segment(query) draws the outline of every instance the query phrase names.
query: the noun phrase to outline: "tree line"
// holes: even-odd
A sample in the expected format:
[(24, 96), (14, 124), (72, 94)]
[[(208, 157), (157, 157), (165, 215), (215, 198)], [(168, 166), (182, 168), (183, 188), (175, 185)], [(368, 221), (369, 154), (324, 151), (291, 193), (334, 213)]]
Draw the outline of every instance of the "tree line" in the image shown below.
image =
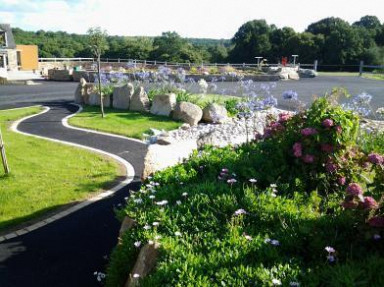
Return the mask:
[[(107, 36), (107, 42), (109, 49), (103, 54), (103, 58), (113, 58), (166, 61), (170, 62), (213, 63), (255, 63), (255, 56), (265, 57), (271, 64), (280, 61), (282, 57), (289, 57), (294, 54), (299, 55), (299, 63), (313, 63), (314, 60), (318, 60), (320, 65), (355, 65), (361, 60), (370, 65), (384, 65), (384, 24), (375, 16), (365, 16), (352, 24), (340, 18), (329, 17), (309, 25), (305, 31), (300, 33), (289, 27), (277, 28), (274, 24), (270, 25), (264, 20), (257, 20), (249, 21), (242, 25), (231, 40), (227, 40), (183, 38), (175, 32), (165, 32), (158, 37)], [(40, 30), (36, 32), (26, 31), (14, 27), (13, 32), (17, 44), (34, 44), (39, 46), (39, 57), (90, 57), (92, 54), (89, 47), (87, 35), (71, 34), (64, 32), (54, 32)]]

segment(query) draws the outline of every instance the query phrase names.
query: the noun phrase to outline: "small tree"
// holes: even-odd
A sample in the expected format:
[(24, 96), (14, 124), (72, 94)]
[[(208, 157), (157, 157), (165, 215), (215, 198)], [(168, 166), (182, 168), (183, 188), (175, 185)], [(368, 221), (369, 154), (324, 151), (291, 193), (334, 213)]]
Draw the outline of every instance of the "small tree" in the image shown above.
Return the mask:
[(103, 119), (105, 116), (104, 111), (103, 100), (103, 96), (101, 86), (101, 63), (100, 65), (101, 59), (100, 60), (101, 56), (106, 50), (108, 50), (107, 36), (107, 32), (99, 27), (95, 27), (93, 28), (89, 28), (87, 33), (88, 35), (89, 46), (91, 51), (93, 55), (97, 60), (97, 69), (98, 87), (98, 91), (100, 98), (100, 102), (101, 112)]

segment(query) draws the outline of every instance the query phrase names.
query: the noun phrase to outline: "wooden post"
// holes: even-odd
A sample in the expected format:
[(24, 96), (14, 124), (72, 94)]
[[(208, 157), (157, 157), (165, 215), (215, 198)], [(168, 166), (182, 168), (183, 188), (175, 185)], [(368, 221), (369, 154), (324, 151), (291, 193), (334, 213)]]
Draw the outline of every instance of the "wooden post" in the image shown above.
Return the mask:
[(359, 76), (362, 76), (363, 72), (364, 61), (360, 61), (359, 70)]
[(6, 157), (4, 144), (2, 136), (1, 127), (0, 129), (0, 146), (2, 161), (5, 172), (5, 174), (9, 174), (10, 172), (10, 171)]
[(317, 73), (318, 65), (318, 60), (315, 60), (314, 63), (314, 71), (316, 71)]

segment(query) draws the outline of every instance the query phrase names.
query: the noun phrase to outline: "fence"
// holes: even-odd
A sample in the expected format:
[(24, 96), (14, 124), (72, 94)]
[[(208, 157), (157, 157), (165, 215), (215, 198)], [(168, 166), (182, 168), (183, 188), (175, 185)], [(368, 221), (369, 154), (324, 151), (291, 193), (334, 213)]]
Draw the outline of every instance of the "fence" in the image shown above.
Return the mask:
[[(259, 68), (263, 66), (274, 67), (282, 66), (279, 64), (268, 64), (246, 63), (203, 63), (175, 62), (144, 60), (117, 58), (102, 58), (101, 61), (104, 64), (108, 63), (116, 65), (117, 64), (121, 64), (129, 67), (138, 68), (156, 66), (181, 67), (185, 68), (198, 67), (204, 67), (208, 68), (215, 67), (222, 67), (229, 66), (240, 69), (252, 69)], [(371, 73), (376, 70), (379, 73), (384, 73), (384, 66), (380, 66), (364, 65), (363, 61), (355, 65), (343, 65), (321, 64), (319, 66), (318, 60), (315, 60), (314, 63), (303, 63), (305, 64), (297, 63), (298, 68), (312, 69), (316, 71), (330, 71), (357, 72), (361, 75), (364, 73)], [(76, 58), (39, 58), (40, 63), (54, 62), (55, 63), (74, 62), (91, 63), (95, 62), (95, 58), (83, 58), (80, 57)], [(293, 64), (288, 64), (287, 67), (293, 67)]]
[(367, 73), (378, 74), (384, 75), (384, 66), (366, 65), (364, 65), (364, 61), (361, 61), (359, 67), (359, 74), (361, 77), (363, 73)]

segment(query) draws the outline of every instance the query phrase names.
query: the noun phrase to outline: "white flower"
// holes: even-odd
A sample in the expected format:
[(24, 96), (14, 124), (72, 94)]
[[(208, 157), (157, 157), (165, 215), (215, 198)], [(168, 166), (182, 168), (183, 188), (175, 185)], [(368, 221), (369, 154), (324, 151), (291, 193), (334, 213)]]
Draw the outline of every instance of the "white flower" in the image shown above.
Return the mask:
[(182, 182), (180, 182), (180, 185), (184, 185), (184, 183)]
[(179, 200), (177, 200), (176, 203), (177, 205), (181, 205), (183, 203)]
[(377, 109), (376, 112), (378, 114), (384, 116), (384, 107), (381, 107)]
[(228, 180), (227, 179), (227, 183), (232, 184), (237, 182), (237, 180), (233, 178)]
[(382, 237), (378, 234), (374, 234), (373, 237), (373, 239), (378, 240), (382, 239), (380, 238)]
[(274, 189), (275, 188), (277, 188), (277, 185), (275, 184), (270, 184), (270, 187)]
[(143, 227), (146, 231), (147, 230), (151, 229), (151, 226), (147, 224)]
[(244, 233), (244, 237), (249, 241), (252, 241), (253, 238), (249, 235), (245, 234)]
[(266, 243), (270, 243), (271, 241), (271, 239), (267, 238), (263, 241)]
[(156, 221), (151, 224), (154, 226), (159, 226), (159, 222), (156, 222)]
[(237, 216), (243, 214), (247, 214), (247, 212), (243, 209), (239, 209), (235, 211), (234, 214), (235, 215)]
[(136, 241), (134, 244), (135, 247), (138, 248), (141, 246), (141, 241)]
[(277, 240), (271, 240), (270, 244), (271, 242), (271, 245), (278, 246), (280, 245), (280, 242)]
[(163, 206), (169, 203), (168, 202), (167, 200), (161, 200), (163, 201), (156, 202), (156, 205), (161, 206)]
[(134, 275), (133, 273), (133, 278), (139, 278), (141, 276), (139, 274), (135, 273)]
[(161, 239), (161, 236), (159, 235), (157, 235), (153, 238), (156, 240)]
[(129, 198), (128, 197), (124, 197), (124, 199), (126, 202)]
[(150, 199), (154, 199), (155, 197), (155, 195), (150, 195), (149, 197)]
[(143, 202), (144, 201), (140, 198), (136, 198), (138, 199), (134, 199), (134, 202), (137, 204), (142, 204)]
[(185, 192), (183, 193), (182, 194), (183, 198), (184, 197), (188, 196), (188, 194), (189, 193)]
[(153, 245), (154, 243), (154, 241), (150, 240), (149, 239), (148, 244)]
[(279, 286), (282, 285), (281, 281), (278, 279), (272, 279), (272, 284), (277, 286), (278, 284)]
[(335, 251), (335, 249), (334, 248), (330, 246), (326, 246), (325, 248), (325, 252), (326, 251), (329, 253), (334, 253)]
[(181, 236), (182, 235), (181, 232), (177, 231), (175, 232), (175, 236)]
[(255, 183), (258, 181), (256, 179), (252, 178), (248, 180), (250, 181), (248, 182)]
[(290, 282), (290, 286), (295, 287), (299, 287), (300, 285), (300, 283), (298, 282)]

